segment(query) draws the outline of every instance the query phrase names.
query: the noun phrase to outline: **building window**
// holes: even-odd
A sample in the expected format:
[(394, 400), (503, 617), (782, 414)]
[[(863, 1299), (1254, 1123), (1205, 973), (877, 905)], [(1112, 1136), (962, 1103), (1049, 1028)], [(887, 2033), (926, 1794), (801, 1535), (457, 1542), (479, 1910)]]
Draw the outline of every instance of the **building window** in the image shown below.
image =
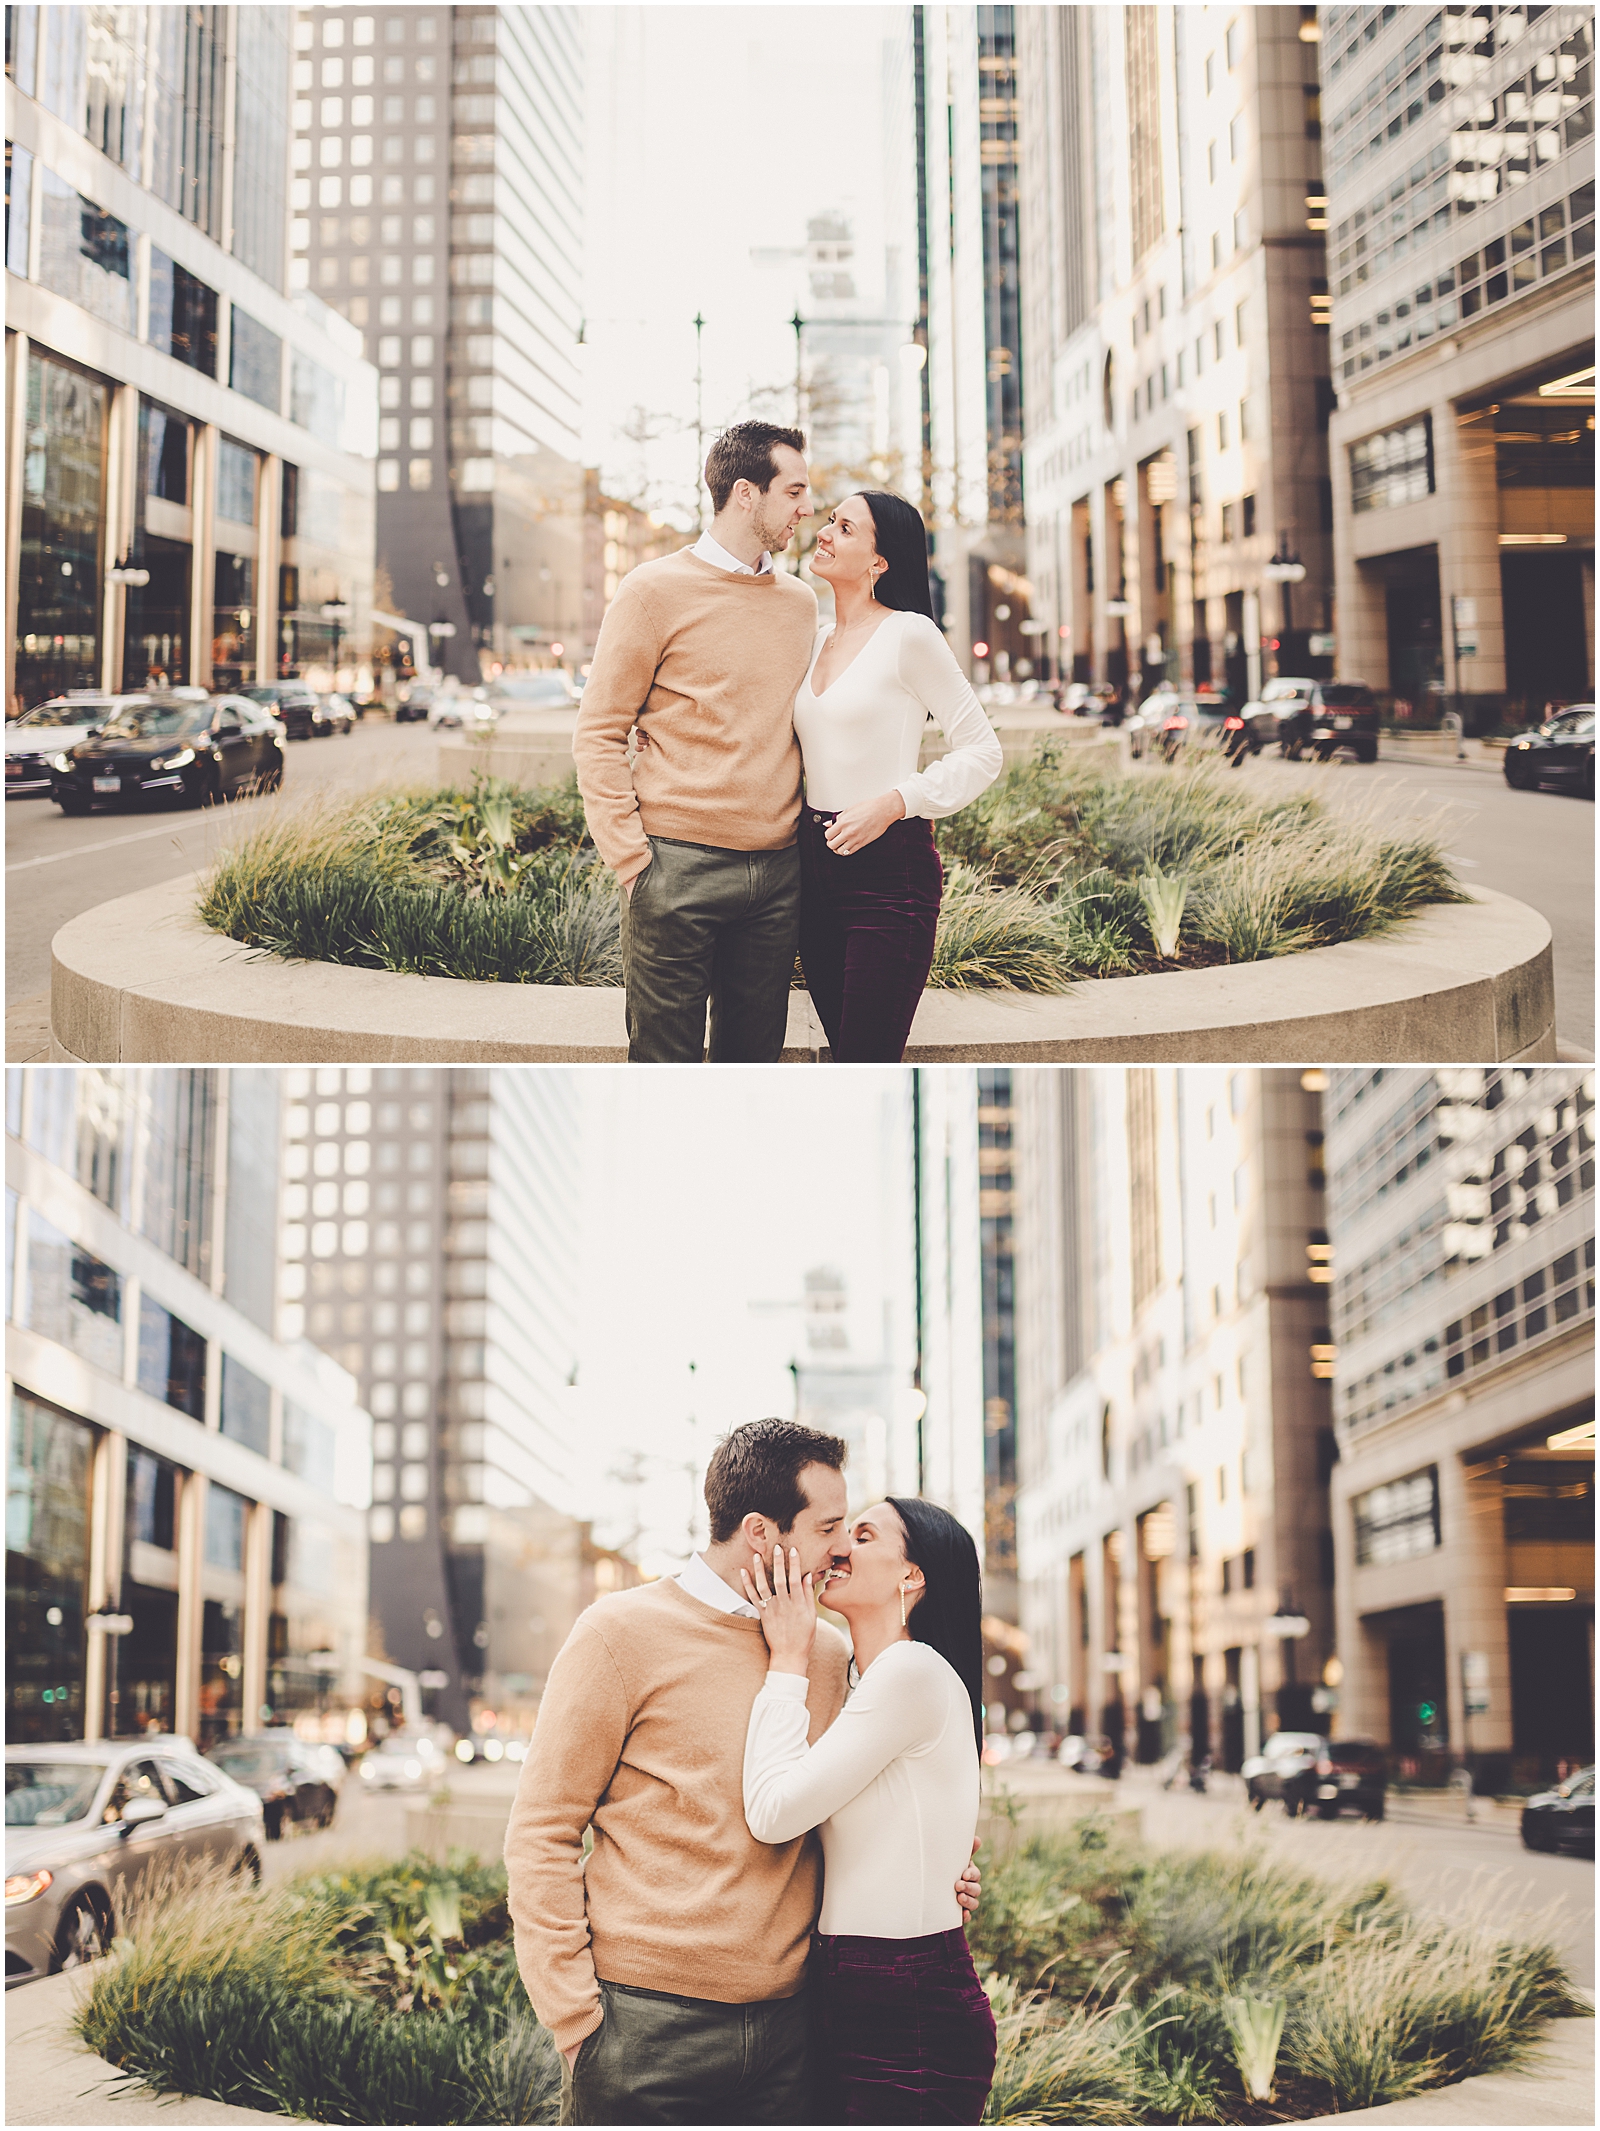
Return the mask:
[(1241, 532), (1243, 538), (1248, 539), (1255, 535), (1257, 522), (1256, 513), (1256, 497), (1251, 494), (1244, 497), (1241, 504)]
[(204, 1418), (207, 1345), (203, 1337), (147, 1296), (141, 1298), (137, 1379), (139, 1389), (197, 1420)]
[(224, 1354), (222, 1366), (221, 1403), (221, 1433), (265, 1457), (270, 1448), (270, 1387), (231, 1355)]
[(1431, 414), (1350, 445), (1351, 509), (1357, 514), (1381, 508), (1396, 507), (1435, 493), (1435, 482)]
[(1231, 71), (1236, 67), (1242, 54), (1242, 26), (1240, 20), (1236, 18), (1228, 27), (1225, 40), (1227, 68)]
[(122, 1279), (116, 1271), (77, 1245), (34, 1210), (29, 1216), (26, 1321), (28, 1328), (66, 1347), (119, 1379), (122, 1374)]
[(280, 410), (282, 394), (282, 339), (235, 305), (231, 317), (230, 386), (250, 399), (276, 413)]
[(1235, 506), (1231, 503), (1223, 503), (1221, 511), (1221, 540), (1224, 545), (1232, 544), (1235, 537)]
[(1437, 1468), (1433, 1466), (1355, 1497), (1352, 1505), (1355, 1527), (1357, 1565), (1381, 1565), (1407, 1560), (1437, 1549), (1441, 1543)]
[(411, 459), (408, 463), (408, 486), (413, 490), (429, 490), (432, 485), (433, 464), (430, 458), (419, 457)]
[(7, 1481), (6, 1734), (8, 1743), (82, 1738), (84, 1728), (85, 1610), (89, 1552), (89, 1501), (94, 1432), (87, 1423), (18, 1391), (12, 1397)]
[(126, 1478), (126, 1529), (129, 1542), (168, 1551), (174, 1550), (176, 1538), (177, 1467), (137, 1445), (129, 1445)]

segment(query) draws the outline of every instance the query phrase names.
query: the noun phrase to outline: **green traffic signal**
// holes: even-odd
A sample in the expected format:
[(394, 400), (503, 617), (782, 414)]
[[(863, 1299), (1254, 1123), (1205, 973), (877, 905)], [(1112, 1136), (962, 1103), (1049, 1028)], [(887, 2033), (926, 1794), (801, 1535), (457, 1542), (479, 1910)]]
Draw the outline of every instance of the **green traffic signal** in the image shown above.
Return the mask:
[(1419, 1721), (1425, 1725), (1431, 1724), (1437, 1713), (1437, 1705), (1431, 1701), (1424, 1701), (1418, 1705), (1418, 1713)]

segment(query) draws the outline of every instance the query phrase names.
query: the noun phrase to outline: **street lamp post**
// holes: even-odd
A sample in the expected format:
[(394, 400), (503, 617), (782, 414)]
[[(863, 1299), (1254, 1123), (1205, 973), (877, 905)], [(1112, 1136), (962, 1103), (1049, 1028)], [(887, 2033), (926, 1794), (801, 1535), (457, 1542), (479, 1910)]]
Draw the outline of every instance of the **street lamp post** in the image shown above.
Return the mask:
[(1290, 545), (1287, 534), (1280, 530), (1278, 548), (1272, 559), (1263, 568), (1262, 574), (1265, 581), (1279, 583), (1282, 591), (1282, 655), (1280, 661), (1280, 671), (1293, 662), (1292, 635), (1293, 631), (1291, 586), (1305, 579), (1306, 567)]
[(332, 663), (334, 687), (338, 686), (339, 650), (343, 625), (350, 617), (352, 611), (349, 604), (341, 601), (325, 602), (320, 609), (321, 618), (332, 625), (333, 637)]
[(705, 512), (703, 394), (702, 337), (705, 321), (698, 309), (693, 321), (696, 338), (696, 364), (695, 379), (696, 401), (696, 486), (699, 529), (705, 531)]

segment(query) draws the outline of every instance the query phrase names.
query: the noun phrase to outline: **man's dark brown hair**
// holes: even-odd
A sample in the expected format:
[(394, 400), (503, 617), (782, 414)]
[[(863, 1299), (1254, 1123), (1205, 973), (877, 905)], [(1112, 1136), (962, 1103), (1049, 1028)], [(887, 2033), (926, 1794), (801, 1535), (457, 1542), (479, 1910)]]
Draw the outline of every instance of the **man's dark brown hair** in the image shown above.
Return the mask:
[(803, 430), (786, 428), (759, 421), (747, 421), (732, 426), (713, 443), (704, 466), (705, 478), (717, 514), (726, 507), (735, 482), (744, 479), (764, 494), (778, 474), (773, 447), (782, 444), (803, 455), (807, 446)]
[(819, 1464), (840, 1471), (848, 1454), (845, 1441), (793, 1422), (769, 1417), (737, 1427), (717, 1445), (709, 1464), (704, 1491), (710, 1517), (712, 1543), (723, 1543), (735, 1536), (745, 1515), (757, 1514), (770, 1518), (780, 1531), (788, 1531), (809, 1502), (798, 1477), (808, 1465)]

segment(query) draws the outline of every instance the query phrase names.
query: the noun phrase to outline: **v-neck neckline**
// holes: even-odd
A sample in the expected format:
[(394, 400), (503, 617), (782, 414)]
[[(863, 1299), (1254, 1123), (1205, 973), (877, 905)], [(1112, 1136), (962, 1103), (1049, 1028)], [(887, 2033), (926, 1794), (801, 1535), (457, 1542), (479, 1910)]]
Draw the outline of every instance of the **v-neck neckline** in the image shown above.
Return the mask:
[[(826, 645), (826, 640), (820, 642), (807, 677), (807, 685), (810, 689), (814, 700), (820, 702), (853, 668), (886, 628), (890, 626), (898, 610), (886, 616), (841, 671), (835, 674), (828, 684), (819, 692), (814, 685), (815, 672)], [(832, 631), (836, 633), (837, 623), (832, 626)]]

